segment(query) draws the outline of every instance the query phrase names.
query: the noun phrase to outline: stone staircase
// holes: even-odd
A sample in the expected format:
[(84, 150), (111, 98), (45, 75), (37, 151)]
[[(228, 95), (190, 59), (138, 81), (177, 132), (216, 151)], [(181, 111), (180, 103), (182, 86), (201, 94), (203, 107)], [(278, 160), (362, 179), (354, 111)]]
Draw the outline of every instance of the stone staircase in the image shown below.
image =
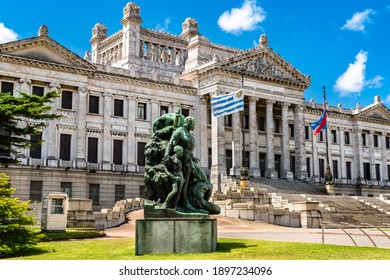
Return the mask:
[[(255, 179), (251, 178), (247, 183), (247, 189), (257, 192), (256, 190), (261, 190), (262, 196), (262, 201), (257, 201), (251, 202), (251, 206), (245, 206), (246, 201), (242, 201), (243, 197), (248, 196), (242, 194), (247, 191), (240, 190), (240, 183), (238, 179), (226, 177), (223, 181), (223, 186), (224, 192), (233, 202), (236, 195), (237, 201), (230, 205), (231, 209), (240, 208), (248, 208), (261, 209), (267, 207), (276, 213), (279, 212), (291, 213), (297, 210), (297, 205), (302, 205), (306, 202), (318, 203), (318, 209), (324, 222), (339, 225), (345, 223), (356, 225), (369, 224), (377, 226), (382, 226), (387, 223), (390, 224), (390, 196), (382, 195), (382, 199), (363, 197), (341, 196), (331, 196), (327, 195), (325, 190), (313, 184), (296, 180), (291, 181), (283, 180), (275, 180), (264, 178)], [(227, 199), (226, 195), (220, 194), (220, 200), (218, 204), (225, 205), (223, 199)]]

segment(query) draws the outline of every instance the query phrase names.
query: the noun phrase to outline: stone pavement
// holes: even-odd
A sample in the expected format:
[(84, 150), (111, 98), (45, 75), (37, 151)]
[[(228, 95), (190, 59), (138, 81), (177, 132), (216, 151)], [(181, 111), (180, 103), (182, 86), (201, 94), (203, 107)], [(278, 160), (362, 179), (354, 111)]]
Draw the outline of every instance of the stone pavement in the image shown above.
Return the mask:
[[(281, 226), (254, 221), (243, 220), (225, 217), (217, 215), (212, 217), (218, 218), (218, 238), (229, 238), (252, 239), (276, 241), (286, 241), (312, 243), (322, 243), (323, 234), (321, 229), (293, 228)], [(390, 238), (381, 232), (374, 229), (363, 229), (370, 236), (368, 237), (362, 232), (356, 229), (347, 229), (346, 231), (352, 235), (352, 237), (358, 246), (365, 246), (374, 247), (372, 240), (378, 247), (385, 248), (390, 248)], [(135, 220), (143, 218), (143, 210), (138, 210), (127, 214), (128, 219), (123, 225), (105, 230), (108, 237), (116, 238), (125, 237), (135, 237)], [(354, 242), (341, 230), (337, 229), (325, 229), (324, 234), (324, 243), (329, 244), (355, 246)], [(390, 230), (385, 233), (390, 237)]]

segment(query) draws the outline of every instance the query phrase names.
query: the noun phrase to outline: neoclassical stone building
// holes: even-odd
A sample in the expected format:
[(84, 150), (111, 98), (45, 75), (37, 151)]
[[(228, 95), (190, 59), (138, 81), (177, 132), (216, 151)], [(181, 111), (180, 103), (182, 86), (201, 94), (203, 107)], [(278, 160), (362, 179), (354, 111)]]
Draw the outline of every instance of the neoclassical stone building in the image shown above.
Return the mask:
[[(197, 123), (194, 133), (197, 144), (195, 154), (209, 175), (215, 190), (220, 190), (223, 175), (237, 176), (244, 162), (250, 167), (250, 175), (255, 178), (294, 179), (317, 183), (323, 182), (326, 163), (325, 132), (313, 138), (310, 126), (323, 113), (323, 105), (304, 101), (304, 91), (311, 85), (310, 76), (304, 75), (269, 47), (267, 36), (261, 35), (258, 47), (246, 51), (212, 43), (198, 32), (198, 23), (192, 18), (185, 19), (180, 36), (143, 28), (140, 7), (134, 3), (128, 3), (123, 11), (122, 29), (109, 36), (104, 24), (96, 24), (92, 30), (91, 49), (82, 58), (49, 37), (48, 27), (42, 25), (36, 37), (0, 44), (0, 84), (2, 92), (39, 94), (56, 89), (62, 90), (61, 96), (54, 103), (53, 111), (64, 117), (58, 120), (49, 122), (42, 134), (34, 137), (45, 140), (42, 145), (33, 149), (19, 151), (20, 166), (13, 166), (0, 170), (9, 173), (19, 198), (40, 201), (45, 192), (64, 191), (74, 198), (92, 198), (95, 209), (111, 207), (118, 199), (143, 196), (144, 147), (150, 136), (153, 120), (167, 112), (173, 112), (180, 105), (183, 114), (195, 116)], [(336, 186), (336, 193), (348, 195), (353, 194), (374, 195), (389, 185), (390, 159), (390, 113), (377, 96), (373, 104), (363, 108), (347, 109), (328, 106), (328, 132), (330, 164)], [(234, 91), (242, 87), (245, 98), (245, 112), (219, 118), (211, 115), (210, 100), (212, 96)]]

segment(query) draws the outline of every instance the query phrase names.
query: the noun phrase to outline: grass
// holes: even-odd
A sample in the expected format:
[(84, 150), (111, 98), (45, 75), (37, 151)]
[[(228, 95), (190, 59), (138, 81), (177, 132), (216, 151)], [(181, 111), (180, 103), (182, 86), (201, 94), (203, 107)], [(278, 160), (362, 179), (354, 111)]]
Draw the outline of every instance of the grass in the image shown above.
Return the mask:
[(359, 247), (289, 242), (281, 242), (256, 240), (234, 239), (230, 239), (222, 238), (218, 240), (218, 244), (217, 251), (213, 253), (195, 254), (175, 254), (153, 255), (135, 256), (135, 238), (104, 238), (102, 239), (77, 240), (46, 242), (40, 243), (25, 256), (13, 258), (8, 258), (14, 260), (390, 260), (390, 249), (367, 247)]

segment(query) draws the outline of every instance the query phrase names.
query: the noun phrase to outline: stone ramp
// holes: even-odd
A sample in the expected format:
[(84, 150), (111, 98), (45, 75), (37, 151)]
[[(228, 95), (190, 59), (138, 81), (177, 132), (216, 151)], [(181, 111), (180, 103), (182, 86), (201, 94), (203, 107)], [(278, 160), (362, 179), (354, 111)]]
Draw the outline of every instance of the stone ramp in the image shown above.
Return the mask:
[(383, 226), (383, 223), (390, 223), (390, 215), (382, 212), (377, 209), (370, 206), (358, 200), (351, 196), (339, 196), (317, 195), (306, 195), (307, 199), (320, 202), (320, 210), (322, 214), (324, 223), (325, 222), (339, 225), (343, 223), (347, 223), (355, 225), (363, 225), (366, 223), (377, 226)]
[(250, 188), (251, 187), (256, 187), (265, 188), (270, 193), (280, 193), (287, 194), (285, 193), (306, 194), (326, 194), (325, 190), (322, 189), (316, 185), (311, 183), (295, 180), (290, 181), (281, 179), (276, 180), (265, 178), (257, 178), (255, 179), (251, 178), (248, 184)]

